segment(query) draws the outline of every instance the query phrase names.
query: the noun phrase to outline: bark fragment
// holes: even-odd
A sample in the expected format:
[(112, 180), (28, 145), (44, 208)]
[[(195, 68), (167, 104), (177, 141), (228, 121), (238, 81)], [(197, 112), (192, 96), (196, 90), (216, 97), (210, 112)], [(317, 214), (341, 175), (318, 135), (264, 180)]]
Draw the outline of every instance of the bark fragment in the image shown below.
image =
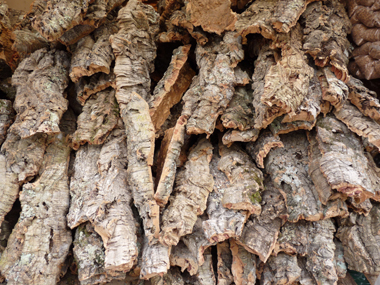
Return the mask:
[(76, 131), (72, 136), (71, 140), (73, 149), (76, 150), (82, 145), (86, 143), (93, 144), (103, 144), (109, 134), (117, 125), (119, 117), (119, 108), (115, 98), (115, 91), (112, 89), (108, 89), (94, 94), (85, 104), (82, 112), (79, 116), (77, 122), (78, 126)]
[(271, 256), (268, 261), (264, 266), (264, 270), (261, 277), (261, 284), (276, 284), (274, 285), (283, 284), (291, 284), (297, 280), (301, 275), (301, 268), (297, 265), (297, 256), (292, 256), (282, 253), (278, 254), (280, 255), (275, 256)]
[(261, 200), (261, 192), (264, 188), (263, 181), (263, 174), (254, 164), (247, 153), (246, 153), (236, 145), (234, 145), (229, 148), (221, 145), (219, 150), (221, 157), (217, 167), (226, 174), (230, 182), (230, 187), (224, 189), (224, 193), (222, 202), (223, 206), (229, 209), (250, 211), (248, 213), (257, 215), (261, 213), (261, 208), (260, 204)]
[(5, 139), (7, 131), (9, 127), (12, 123), (15, 115), (12, 106), (12, 102), (8, 100), (2, 99), (0, 99), (0, 146), (1, 146)]
[(75, 90), (78, 102), (83, 106), (88, 98), (92, 95), (104, 90), (110, 87), (115, 88), (115, 75), (112, 71), (108, 74), (102, 73), (97, 73), (89, 77), (82, 77), (75, 85)]
[(336, 216), (346, 216), (348, 211), (346, 204), (339, 200), (329, 203), (324, 207), (320, 201), (316, 189), (307, 171), (309, 159), (307, 151), (308, 145), (305, 134), (300, 132), (281, 136), (281, 140), (284, 144), (284, 148), (278, 148), (270, 152), (267, 158), (265, 168), (270, 175), (275, 186), (283, 194), (286, 201), (287, 208), (289, 215), (289, 221), (296, 222), (300, 219), (304, 219), (310, 221), (315, 221)]
[(252, 142), (256, 141), (259, 136), (260, 131), (257, 129), (251, 129), (244, 131), (234, 130), (230, 130), (226, 132), (223, 136), (222, 141), (224, 145), (230, 146), (235, 142)]
[(233, 259), (233, 263), (232, 264), (231, 269), (234, 279), (235, 284), (250, 285), (254, 285), (256, 281), (256, 256), (251, 253), (247, 251), (241, 246), (233, 239), (230, 239), (230, 247)]
[(159, 168), (157, 172), (157, 177), (159, 178), (158, 183), (157, 189), (154, 197), (159, 205), (162, 206), (166, 205), (173, 188), (177, 166), (177, 161), (180, 155), (182, 146), (183, 146), (185, 137), (185, 129), (187, 121), (185, 116), (181, 116), (177, 121), (177, 123), (175, 127), (166, 131), (164, 139), (161, 145), (161, 147), (158, 160)]
[(255, 143), (248, 143), (246, 146), (247, 151), (255, 161), (257, 166), (261, 168), (264, 168), (264, 159), (270, 151), (272, 149), (279, 147), (285, 147), (279, 138), (280, 137), (276, 137), (271, 134), (271, 132), (264, 132)]
[(172, 196), (169, 207), (164, 211), (162, 219), (162, 226), (160, 236), (160, 242), (168, 246), (177, 244), (181, 236), (191, 233), (196, 222), (197, 216), (202, 214), (206, 208), (207, 199), (209, 194), (213, 188), (214, 182), (210, 171), (209, 164), (211, 160), (213, 147), (209, 141), (205, 139), (201, 139), (191, 151), (189, 155), (188, 160), (183, 169), (177, 174), (174, 192), (174, 196)]
[(215, 285), (216, 281), (213, 267), (213, 263), (211, 251), (209, 248), (205, 250), (204, 257), (204, 263), (199, 267), (199, 271), (197, 275), (196, 276), (196, 280), (195, 285)]
[(125, 133), (123, 129), (117, 128), (111, 134), (102, 147), (94, 146), (85, 146), (80, 148), (77, 154), (74, 166), (75, 172), (70, 185), (72, 200), (68, 217), (68, 225), (72, 228), (86, 221), (90, 221), (93, 225), (97, 233), (102, 237), (105, 249), (104, 269), (108, 270), (128, 272), (135, 263), (138, 253), (135, 220), (130, 206), (131, 200), (130, 186), (127, 183), (127, 149)]
[(52, 142), (46, 149), (39, 178), (35, 182), (24, 185), (20, 198), (22, 209), (21, 215), (9, 239), (7, 247), (0, 259), (0, 270), (6, 277), (8, 284), (32, 283), (39, 284), (55, 284), (60, 278), (60, 269), (66, 259), (72, 239), (71, 233), (66, 226), (66, 214), (69, 207), (69, 193), (67, 169), (69, 161), (70, 149), (64, 141), (63, 133), (51, 138)]
[(176, 266), (180, 267), (182, 272), (186, 270), (188, 271), (190, 275), (195, 275), (198, 271), (198, 264), (197, 255), (193, 255), (191, 251), (189, 249), (183, 242), (184, 241), (180, 241), (177, 245), (172, 247), (171, 251), (170, 260), (170, 265), (172, 266)]
[(111, 271), (110, 273), (104, 268), (105, 256), (103, 242), (100, 236), (95, 231), (92, 225), (88, 222), (81, 225), (76, 229), (74, 243), (73, 241), (74, 246), (73, 250), (75, 259), (78, 267), (78, 278), (81, 285), (102, 284), (117, 279), (121, 280), (125, 277), (125, 273), (120, 272), (116, 273)]
[(332, 117), (326, 117), (319, 120), (316, 126), (318, 146), (322, 154), (320, 162), (320, 168), (323, 174), (332, 188), (347, 195), (358, 198), (362, 201), (369, 197), (375, 199), (379, 199), (379, 194), (377, 190), (377, 176), (376, 171), (371, 161), (366, 158), (364, 154), (361, 142), (344, 124)]
[(331, 64), (331, 69), (335, 74), (338, 79), (347, 82), (349, 78), (347, 67), (350, 48), (350, 43), (347, 38), (347, 34), (351, 32), (351, 24), (346, 12), (343, 4), (337, 0), (332, 1), (318, 1), (310, 4), (302, 15), (301, 17), (305, 24), (303, 31), (305, 36), (304, 40), (303, 49), (314, 58), (316, 65), (323, 67)]
[(344, 258), (347, 263), (349, 269), (372, 275), (378, 275), (380, 271), (380, 249), (379, 245), (380, 235), (378, 223), (380, 215), (379, 207), (376, 203), (367, 217), (353, 213), (346, 220), (339, 228), (336, 235), (339, 238), (343, 245), (344, 251)]
[(142, 262), (140, 274), (140, 278), (147, 280), (154, 276), (158, 275), (163, 276), (167, 272), (170, 267), (169, 254), (170, 256), (170, 248), (166, 246), (159, 243), (158, 240), (154, 240), (150, 245), (147, 238), (145, 238), (144, 243), (142, 257)]
[(157, 85), (153, 93), (153, 96), (149, 102), (150, 111), (149, 110), (152, 121), (156, 131), (157, 132), (168, 117), (170, 113), (170, 109), (181, 100), (183, 94), (188, 88), (195, 73), (187, 62), (188, 55), (191, 45), (186, 45), (178, 48), (173, 51), (173, 55), (169, 66), (163, 77)]
[(266, 181), (265, 184), (266, 189), (263, 193), (262, 202), (263, 207), (260, 216), (257, 217), (251, 216), (244, 228), (241, 238), (237, 240), (237, 243), (243, 246), (246, 250), (259, 256), (261, 261), (266, 262), (273, 250), (283, 221), (287, 216), (284, 200), (281, 194), (273, 185), (270, 181)]
[(20, 64), (12, 77), (12, 83), (16, 88), (17, 93), (14, 104), (14, 108), (17, 113), (15, 123), (11, 126), (10, 131), (15, 132), (23, 138), (27, 138), (37, 133), (46, 133), (50, 134), (59, 133), (59, 122), (64, 112), (67, 110), (68, 102), (65, 98), (64, 91), (68, 84), (69, 79), (67, 70), (69, 65), (68, 53), (60, 51), (40, 49), (24, 60)]
[(232, 257), (230, 249), (230, 245), (229, 241), (224, 241), (216, 245), (217, 249), (217, 274), (218, 282), (216, 282), (220, 285), (228, 285), (232, 284), (234, 280), (232, 275), (231, 272), (232, 261)]
[(171, 268), (165, 275), (161, 277), (162, 276), (153, 277), (150, 281), (152, 285), (183, 285), (185, 284), (183, 279), (178, 269), (179, 268)]
[(206, 238), (211, 242), (220, 242), (232, 237), (237, 238), (241, 236), (247, 216), (247, 211), (237, 211), (225, 208), (222, 203), (224, 193), (227, 188), (231, 187), (231, 183), (223, 172), (217, 168), (221, 158), (216, 154), (214, 154), (210, 164), (210, 170), (214, 180), (214, 190), (209, 196), (207, 206), (208, 219), (203, 222), (202, 225)]
[(338, 277), (334, 263), (335, 263), (335, 245), (333, 241), (335, 228), (331, 220), (324, 220), (322, 221), (312, 222), (300, 221), (297, 223), (288, 223), (283, 226), (281, 230), (281, 237), (278, 239), (275, 252), (283, 251), (289, 254), (297, 254), (302, 256), (306, 256), (306, 268), (313, 276), (317, 282), (317, 284), (336, 284)]
[(213, 37), (210, 42), (203, 47), (198, 44), (195, 52), (196, 54), (197, 64), (200, 68), (198, 76), (193, 78), (193, 82), (190, 88), (183, 97), (184, 105), (182, 114), (189, 117), (188, 121), (187, 130), (187, 134), (199, 134), (206, 133), (208, 137), (213, 133), (218, 116), (223, 113), (233, 96), (236, 77), (235, 78), (234, 67), (243, 59), (244, 55), (239, 37), (233, 32), (228, 32), (222, 37)]

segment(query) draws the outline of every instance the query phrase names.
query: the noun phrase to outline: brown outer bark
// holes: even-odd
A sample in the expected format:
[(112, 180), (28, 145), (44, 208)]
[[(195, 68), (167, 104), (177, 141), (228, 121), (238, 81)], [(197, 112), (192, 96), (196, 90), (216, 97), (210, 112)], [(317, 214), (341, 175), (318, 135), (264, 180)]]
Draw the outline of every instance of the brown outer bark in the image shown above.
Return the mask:
[(230, 249), (230, 244), (228, 240), (224, 240), (226, 241), (221, 242), (216, 245), (217, 251), (217, 284), (220, 285), (229, 285), (233, 283), (234, 279), (231, 273), (232, 259), (232, 257)]
[(9, 127), (12, 123), (14, 119), (15, 115), (12, 105), (12, 102), (8, 100), (2, 99), (0, 99), (0, 146), (1, 146), (5, 139), (7, 131)]
[(254, 285), (256, 281), (256, 256), (253, 254), (247, 251), (241, 246), (232, 238), (230, 241), (230, 247), (233, 259), (233, 263), (232, 264), (231, 269), (234, 279), (235, 284), (248, 285)]
[(301, 268), (297, 265), (297, 256), (290, 256), (281, 252), (278, 256), (271, 256), (268, 261), (264, 266), (264, 269), (261, 278), (261, 284), (266, 285), (272, 284), (276, 285), (285, 284), (291, 284), (297, 280), (301, 275)]

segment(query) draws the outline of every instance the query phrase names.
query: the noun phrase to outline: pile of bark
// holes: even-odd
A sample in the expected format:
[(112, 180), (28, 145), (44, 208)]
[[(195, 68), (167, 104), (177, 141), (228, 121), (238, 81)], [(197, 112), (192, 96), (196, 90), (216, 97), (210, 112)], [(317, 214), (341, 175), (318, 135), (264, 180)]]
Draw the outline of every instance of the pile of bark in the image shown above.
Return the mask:
[[(364, 273), (372, 280), (380, 273), (380, 103), (375, 93), (348, 72), (352, 46), (348, 39), (352, 23), (363, 21), (355, 5), (368, 7), (376, 14), (374, 1), (350, 1), (349, 6), (337, 0), (322, 1), (300, 0), (192, 0), (130, 1), (104, 0), (35, 0), (27, 13), (11, 10), (0, 0), (2, 63), (0, 91), (0, 181), (0, 280), (5, 284), (335, 284), (351, 284), (346, 268)], [(374, 50), (380, 48), (376, 42), (371, 44)]]

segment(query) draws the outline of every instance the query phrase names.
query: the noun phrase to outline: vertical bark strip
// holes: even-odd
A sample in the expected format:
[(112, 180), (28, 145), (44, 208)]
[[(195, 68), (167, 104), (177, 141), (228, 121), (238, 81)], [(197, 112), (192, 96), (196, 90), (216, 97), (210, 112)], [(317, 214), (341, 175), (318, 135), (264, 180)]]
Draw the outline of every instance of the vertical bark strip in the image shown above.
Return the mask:
[(14, 114), (15, 116), (12, 106), (12, 102), (8, 100), (2, 99), (0, 99), (0, 146), (1, 146), (5, 139), (7, 131), (9, 127), (12, 123), (14, 119)]
[(209, 141), (205, 139), (201, 139), (191, 151), (189, 155), (188, 160), (183, 169), (177, 174), (175, 185), (174, 194), (171, 198), (169, 207), (164, 212), (162, 218), (162, 229), (160, 235), (160, 242), (168, 246), (177, 244), (181, 236), (192, 233), (198, 215), (202, 215), (206, 207), (207, 199), (213, 188), (214, 182), (210, 170), (209, 164), (211, 160), (213, 147)]
[(142, 253), (142, 262), (140, 274), (140, 278), (148, 280), (150, 278), (158, 275), (162, 276), (167, 272), (170, 267), (169, 254), (170, 256), (170, 248), (166, 246), (159, 243), (158, 240), (154, 240), (150, 245), (147, 238), (145, 238)]
[(232, 261), (232, 257), (230, 249), (230, 245), (229, 241), (224, 241), (222, 242), (221, 242), (216, 245), (217, 251), (217, 278), (218, 282), (216, 282), (220, 285), (228, 285), (232, 284), (234, 280), (231, 271)]
[(151, 169), (153, 162), (155, 131), (149, 112), (149, 107), (146, 101), (150, 92), (150, 79), (149, 74), (154, 68), (153, 61), (156, 55), (156, 48), (154, 42), (154, 35), (156, 31), (158, 22), (158, 15), (151, 6), (142, 3), (136, 0), (131, 0), (119, 12), (118, 18), (119, 32), (110, 38), (116, 61), (114, 71), (116, 75), (116, 98), (120, 106), (121, 116), (125, 125), (128, 143), (128, 180), (132, 190), (134, 202), (143, 220), (145, 234), (150, 242), (154, 237), (158, 237), (159, 225), (158, 206), (153, 198), (154, 190)]
[(67, 110), (68, 104), (64, 92), (69, 80), (68, 75), (69, 58), (67, 52), (53, 50), (49, 51), (46, 49), (40, 49), (27, 58), (22, 61), (15, 72), (12, 77), (12, 83), (16, 88), (16, 98), (14, 104), (15, 111), (17, 112), (15, 123), (11, 126), (10, 131), (17, 133), (22, 138), (26, 138), (38, 133), (45, 133), (50, 134), (59, 133), (59, 122), (63, 114)]
[(7, 247), (0, 259), (0, 270), (6, 277), (9, 284), (31, 283), (36, 284), (55, 284), (60, 279), (60, 269), (66, 259), (72, 240), (71, 233), (66, 226), (66, 216), (69, 206), (68, 168), (70, 149), (64, 141), (64, 137), (62, 133), (51, 138), (51, 143), (47, 148), (43, 160), (39, 178), (35, 182), (24, 184), (20, 198), (22, 209), (21, 215), (9, 239)]
[(233, 260), (232, 264), (231, 269), (234, 279), (235, 284), (250, 285), (254, 285), (256, 282), (256, 256), (251, 253), (247, 251), (232, 238), (230, 241), (230, 247), (232, 255)]
[(281, 253), (277, 256), (271, 256), (268, 261), (264, 266), (264, 269), (261, 277), (262, 281), (261, 282), (266, 285), (269, 284), (291, 284), (297, 280), (301, 275), (301, 269), (297, 263), (297, 257), (284, 254), (285, 253)]

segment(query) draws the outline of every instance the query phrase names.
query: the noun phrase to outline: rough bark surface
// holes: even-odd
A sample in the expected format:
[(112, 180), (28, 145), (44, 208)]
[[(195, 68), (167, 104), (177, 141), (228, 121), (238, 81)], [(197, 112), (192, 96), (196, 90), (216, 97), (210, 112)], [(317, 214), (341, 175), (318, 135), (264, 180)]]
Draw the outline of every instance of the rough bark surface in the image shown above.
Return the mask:
[(15, 115), (12, 105), (12, 102), (8, 100), (2, 99), (0, 99), (0, 146), (1, 146), (5, 139), (7, 131), (9, 127), (12, 123), (14, 119)]
[(51, 138), (51, 144), (47, 147), (42, 164), (39, 178), (35, 182), (24, 184), (20, 197), (22, 211), (19, 219), (9, 239), (7, 247), (0, 259), (0, 270), (10, 284), (30, 283), (37, 284), (57, 283), (60, 277), (60, 269), (64, 262), (69, 250), (72, 240), (71, 233), (66, 226), (66, 215), (69, 205), (68, 169), (70, 149), (64, 141), (64, 137), (61, 133)]
[(208, 140), (202, 138), (191, 151), (188, 157), (188, 160), (184, 167), (177, 175), (175, 185), (174, 194), (171, 198), (169, 207), (164, 212), (162, 218), (162, 224), (160, 236), (160, 241), (164, 244), (169, 246), (177, 244), (181, 236), (191, 233), (198, 215), (202, 215), (206, 207), (208, 195), (212, 191), (214, 183), (210, 170), (209, 164), (211, 160), (213, 147)]
[(271, 256), (268, 261), (264, 266), (264, 269), (261, 278), (261, 284), (291, 284), (297, 280), (301, 275), (301, 269), (298, 265), (296, 256), (292, 256), (282, 253), (278, 254), (280, 255), (275, 256)]
[(230, 241), (230, 247), (232, 255), (233, 260), (232, 264), (231, 269), (234, 279), (235, 284), (250, 285), (254, 285), (256, 281), (256, 256), (251, 253), (247, 251), (241, 246), (232, 238)]
[(117, 125), (119, 117), (119, 107), (115, 98), (115, 91), (112, 89), (107, 89), (93, 95), (85, 104), (82, 113), (78, 116), (77, 125), (78, 123), (77, 129), (72, 136), (71, 141), (73, 149), (76, 150), (82, 145), (86, 143), (97, 145), (103, 144), (109, 134)]
[(164, 275), (170, 267), (169, 254), (170, 256), (170, 248), (158, 242), (158, 240), (154, 240), (150, 245), (147, 237), (146, 239), (145, 237), (142, 252), (142, 261), (140, 274), (140, 278), (147, 280), (154, 276), (160, 275)]
[(208, 137), (213, 133), (217, 119), (225, 110), (233, 96), (236, 77), (234, 72), (234, 68), (244, 57), (240, 38), (233, 32), (228, 32), (222, 37), (213, 37), (210, 42), (203, 46), (198, 44), (195, 51), (197, 64), (200, 69), (198, 76), (193, 78), (193, 82), (189, 89), (183, 97), (184, 105), (182, 114), (188, 117), (187, 134), (200, 134), (205, 133)]
[(224, 241), (216, 245), (217, 251), (217, 284), (222, 285), (228, 285), (232, 284), (234, 280), (231, 272), (232, 260), (232, 255), (230, 249), (230, 244), (228, 241)]
[(11, 126), (10, 131), (15, 132), (23, 138), (29, 137), (37, 133), (45, 133), (50, 134), (59, 133), (59, 122), (63, 114), (67, 110), (68, 104), (64, 92), (69, 80), (68, 75), (69, 58), (67, 52), (42, 49), (35, 52), (29, 57), (22, 61), (15, 72), (12, 77), (12, 83), (16, 88), (16, 98), (14, 104), (14, 108), (17, 113), (15, 123)]

